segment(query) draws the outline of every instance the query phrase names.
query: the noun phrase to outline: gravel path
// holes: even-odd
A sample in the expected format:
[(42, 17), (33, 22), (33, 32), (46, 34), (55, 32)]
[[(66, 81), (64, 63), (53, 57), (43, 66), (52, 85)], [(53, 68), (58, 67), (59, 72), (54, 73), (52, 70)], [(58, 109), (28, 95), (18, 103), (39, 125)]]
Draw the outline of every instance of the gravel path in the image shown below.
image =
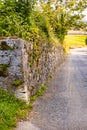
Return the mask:
[(32, 112), (30, 115), (29, 120), (24, 122), (20, 122), (17, 127), (16, 130), (87, 130), (87, 48), (79, 48), (81, 49), (77, 49), (71, 50), (71, 53), (69, 57), (65, 63), (61, 65), (60, 69), (56, 72), (54, 76), (48, 85), (48, 89), (44, 96), (41, 97), (35, 102), (33, 111)]

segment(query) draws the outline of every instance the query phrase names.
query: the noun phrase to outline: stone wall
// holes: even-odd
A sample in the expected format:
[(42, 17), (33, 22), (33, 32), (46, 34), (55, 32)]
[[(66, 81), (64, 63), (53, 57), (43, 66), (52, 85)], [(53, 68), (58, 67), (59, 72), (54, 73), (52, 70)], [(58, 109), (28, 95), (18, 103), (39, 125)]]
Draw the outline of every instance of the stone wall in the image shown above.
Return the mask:
[(29, 96), (35, 94), (36, 90), (40, 87), (40, 85), (45, 83), (50, 75), (54, 72), (55, 68), (64, 60), (64, 54), (63, 49), (60, 45), (59, 47), (51, 46), (50, 49), (44, 44), (41, 55), (39, 56), (37, 61), (35, 61), (31, 66), (31, 63), (30, 62), (33, 55), (29, 55), (32, 54), (33, 54), (34, 49), (33, 48), (33, 44), (27, 42), (21, 39), (18, 39), (7, 38), (0, 40), (0, 87), (1, 87), (6, 90), (7, 90), (12, 93), (19, 98), (26, 100), (27, 104), (29, 101)]

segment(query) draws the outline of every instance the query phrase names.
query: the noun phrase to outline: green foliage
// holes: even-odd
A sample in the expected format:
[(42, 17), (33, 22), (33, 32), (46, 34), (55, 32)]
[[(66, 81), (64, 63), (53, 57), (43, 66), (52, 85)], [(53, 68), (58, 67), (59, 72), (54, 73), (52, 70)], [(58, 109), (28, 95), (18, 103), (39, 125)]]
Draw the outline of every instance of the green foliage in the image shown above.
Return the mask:
[(47, 88), (43, 83), (37, 91), (36, 91), (35, 95), (31, 96), (30, 99), (31, 102), (36, 101), (37, 97), (41, 96), (45, 93), (43, 92), (47, 90)]
[(37, 16), (35, 20), (36, 23), (41, 32), (44, 33), (45, 36), (48, 37), (49, 37), (50, 33), (50, 25), (49, 21), (48, 16), (46, 16), (44, 12), (42, 14), (40, 11), (38, 16), (38, 11), (36, 15), (37, 15)]
[(7, 76), (7, 67), (10, 65), (6, 64), (0, 64), (0, 76)]
[(3, 36), (13, 36), (13, 35), (25, 38), (26, 40), (27, 38), (27, 34), (28, 36), (29, 38), (29, 32), (30, 22), (29, 18), (34, 6), (35, 0), (30, 0), (24, 1), (26, 0), (17, 0), (19, 1), (14, 0), (12, 1), (8, 0), (4, 0), (4, 3), (3, 1), (0, 7), (0, 35)]
[(12, 84), (12, 85), (17, 86), (21, 85), (23, 82), (22, 80), (15, 80), (17, 81), (13, 81)]
[(47, 87), (43, 84), (42, 84), (40, 89), (43, 91), (47, 90)]
[(23, 101), (18, 99), (11, 94), (9, 94), (9, 93), (5, 91), (0, 88), (0, 130), (11, 130), (15, 127), (17, 122), (17, 118), (23, 118), (21, 119), (25, 118), (26, 114), (31, 110), (31, 105), (25, 105), (27, 104)]
[(33, 108), (33, 104), (30, 103), (29, 106), (29, 110), (32, 110)]
[(84, 2), (81, 0), (77, 1), (73, 0), (64, 1), (60, 0), (53, 1), (55, 0), (45, 1), (43, 0), (39, 1), (39, 4), (38, 3), (38, 1), (34, 0), (1, 0), (0, 3), (0, 36), (16, 36), (21, 37), (30, 41), (33, 43), (37, 41), (36, 40), (37, 38), (38, 42), (41, 37), (45, 40), (51, 42), (55, 41), (55, 38), (53, 37), (57, 37), (62, 44), (64, 39), (64, 38), (69, 28), (70, 29), (71, 27), (82, 28), (80, 27), (84, 28), (84, 25), (81, 20), (83, 18), (82, 11), (86, 8), (87, 2), (87, 0), (84, 0)]
[(42, 96), (43, 95), (45, 90), (47, 89), (45, 85), (42, 84), (38, 90), (36, 92), (37, 97), (40, 96)]
[(35, 96), (31, 96), (30, 99), (31, 102), (36, 101), (37, 97), (37, 95), (33, 95)]
[(61, 43), (62, 43), (67, 32), (67, 28), (68, 30), (67, 25), (65, 21), (65, 13), (64, 15), (62, 11), (62, 14), (60, 13), (61, 14), (56, 16), (56, 20), (54, 21), (56, 21), (54, 27), (55, 33), (56, 35), (59, 39)]

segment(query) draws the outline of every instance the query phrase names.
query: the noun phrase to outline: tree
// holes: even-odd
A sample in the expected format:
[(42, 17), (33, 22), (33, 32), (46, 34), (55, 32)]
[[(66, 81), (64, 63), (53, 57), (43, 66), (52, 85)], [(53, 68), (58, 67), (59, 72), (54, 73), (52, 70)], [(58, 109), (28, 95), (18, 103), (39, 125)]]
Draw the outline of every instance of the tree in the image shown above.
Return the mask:
[(32, 11), (34, 7), (35, 1), (36, 0), (19, 0), (15, 1), (15, 11), (19, 13), (23, 18), (24, 16), (24, 19), (27, 18)]
[[(50, 22), (54, 31), (56, 35), (60, 40), (62, 43), (63, 41), (65, 36), (68, 30), (73, 27), (79, 28), (85, 25), (84, 24), (83, 22), (82, 24), (82, 18), (84, 17), (82, 13), (82, 12), (87, 6), (86, 7), (87, 3), (87, 0), (81, 1), (83, 0), (50, 0), (50, 1), (48, 0), (44, 1), (46, 0), (41, 0), (41, 3), (45, 3), (44, 4), (47, 8), (47, 4), (50, 8), (48, 9), (53, 11), (49, 11), (51, 12), (53, 12), (53, 15), (52, 14), (52, 13), (50, 14), (52, 15), (50, 18), (49, 12), (48, 14), (47, 14), (50, 19), (51, 22)], [(46, 11), (48, 12), (48, 10)]]
[(62, 44), (64, 39), (64, 38), (67, 33), (68, 30), (73, 27), (76, 28), (78, 28), (85, 27), (85, 26), (82, 22), (83, 15), (82, 12), (86, 7), (87, 3), (87, 0), (81, 1), (83, 0), (0, 0), (0, 35), (7, 36), (12, 35), (16, 35), (20, 37), (26, 38), (37, 36), (42, 34), (44, 37), (49, 39), (53, 37), (57, 37), (60, 41)]

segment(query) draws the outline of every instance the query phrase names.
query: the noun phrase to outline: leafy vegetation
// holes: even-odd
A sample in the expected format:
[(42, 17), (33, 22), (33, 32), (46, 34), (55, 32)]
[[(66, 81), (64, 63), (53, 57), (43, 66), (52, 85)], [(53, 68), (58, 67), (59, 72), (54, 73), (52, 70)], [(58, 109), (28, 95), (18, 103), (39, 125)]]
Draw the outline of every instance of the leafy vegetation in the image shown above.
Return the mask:
[(38, 90), (37, 91), (35, 95), (30, 97), (32, 98), (30, 99), (31, 101), (29, 105), (28, 105), (23, 101), (18, 99), (11, 94), (9, 94), (9, 93), (5, 91), (0, 88), (0, 130), (12, 130), (16, 125), (18, 119), (25, 119), (27, 114), (30, 112), (33, 107), (32, 102), (36, 100), (38, 96), (42, 96), (43, 95), (45, 90), (46, 90), (46, 86), (45, 85), (41, 85), (40, 89)]
[(86, 40), (87, 36), (85, 35), (67, 35), (65, 38), (66, 47), (67, 46), (71, 48), (82, 47), (86, 46)]
[[(81, 20), (81, 19), (83, 16), (81, 12), (86, 8), (87, 2), (86, 0), (84, 0), (84, 2), (81, 0), (77, 1), (73, 0), (62, 1), (64, 0), (52, 0), (48, 1), (42, 0), (38, 1), (34, 0), (0, 0), (0, 36), (17, 36), (26, 39), (34, 44), (35, 43), (38, 41), (39, 42), (38, 47), (40, 43), (41, 44), (38, 39), (42, 39), (42, 41), (46, 41), (46, 43), (51, 42), (56, 42), (56, 38), (59, 39), (60, 42), (63, 43), (64, 38), (67, 32), (70, 27), (83, 28), (84, 26), (84, 25)], [(57, 42), (58, 44), (58, 41)]]
[[(60, 0), (50, 0), (44, 1), (46, 0), (40, 0), (39, 2), (36, 0), (0, 0), (0, 37), (9, 36), (16, 36), (25, 39), (29, 41), (33, 44), (33, 49), (32, 54), (28, 54), (30, 55), (30, 59), (31, 66), (36, 61), (38, 61), (38, 58), (43, 50), (43, 44), (45, 44), (49, 47), (51, 43), (55, 43), (55, 45), (59, 45), (59, 42), (63, 43), (65, 37), (67, 43), (71, 46), (71, 45), (75, 45), (76, 47), (76, 43), (84, 44), (84, 40), (85, 38), (79, 36), (78, 38), (74, 36), (74, 40), (70, 41), (68, 40), (72, 38), (72, 37), (65, 36), (70, 28), (84, 28), (84, 24), (81, 21), (82, 16), (81, 13), (83, 11), (87, 4), (87, 0), (82, 1), (82, 0), (77, 1), (73, 0), (66, 0), (68, 1)], [(16, 116), (23, 119), (30, 109), (32, 109), (32, 104), (28, 105), (27, 106), (25, 102), (18, 99), (4, 91), (4, 90), (0, 89), (0, 130), (8, 130), (12, 129), (16, 124), (17, 120)], [(43, 95), (44, 91), (45, 89), (46, 91), (46, 86), (42, 85), (40, 89), (38, 90), (37, 91), (35, 95), (31, 97), (31, 102), (35, 100), (39, 96)], [(14, 48), (8, 47), (6, 42), (2, 42), (0, 45), (0, 50), (12, 49)], [(5, 76), (7, 68), (7, 65), (0, 65), (0, 75), (3, 73)], [(17, 80), (12, 83), (12, 84), (16, 86), (18, 86), (22, 84), (22, 80)], [(81, 43), (80, 39), (81, 40), (83, 41)], [(71, 41), (75, 41), (75, 43), (73, 42)], [(79, 40), (76, 39), (80, 38), (79, 39)]]
[(12, 85), (17, 86), (21, 85), (23, 82), (22, 80), (16, 80), (12, 82)]
[(23, 101), (18, 99), (11, 94), (9, 94), (9, 93), (5, 91), (0, 88), (0, 130), (11, 130), (16, 126), (17, 120), (18, 119), (24, 119), (25, 117), (29, 112), (32, 108), (32, 104), (28, 105), (25, 105), (27, 104)]
[(10, 65), (6, 64), (0, 64), (0, 76), (7, 76), (7, 67)]
[(42, 96), (43, 95), (45, 90), (47, 89), (45, 85), (42, 84), (41, 86), (36, 92), (37, 97), (40, 96)]

